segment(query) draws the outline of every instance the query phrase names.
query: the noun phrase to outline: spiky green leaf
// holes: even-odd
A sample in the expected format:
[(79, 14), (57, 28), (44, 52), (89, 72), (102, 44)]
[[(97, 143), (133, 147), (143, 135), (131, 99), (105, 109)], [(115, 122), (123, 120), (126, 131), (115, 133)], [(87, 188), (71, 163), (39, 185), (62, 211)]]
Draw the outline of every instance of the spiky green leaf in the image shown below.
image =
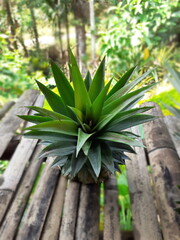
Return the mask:
[(35, 106), (28, 106), (28, 108), (37, 112), (44, 116), (49, 117), (55, 120), (70, 120), (72, 119), (68, 117), (59, 113), (48, 110), (47, 109)]
[(34, 130), (32, 131), (27, 132), (23, 135), (27, 138), (31, 138), (38, 139), (45, 141), (56, 142), (58, 141), (75, 142), (77, 141), (77, 137), (70, 135), (68, 135), (60, 133), (55, 132), (41, 131)]
[(85, 80), (86, 89), (89, 91), (92, 81), (91, 75), (89, 71), (88, 71), (86, 75)]
[(112, 154), (111, 150), (107, 144), (103, 143), (101, 143), (101, 156), (102, 162), (111, 173), (114, 174), (115, 169), (114, 168), (114, 164), (112, 156)]
[(122, 121), (117, 124), (108, 126), (106, 129), (108, 131), (110, 131), (119, 132), (123, 130), (137, 125), (142, 124), (144, 123), (155, 119), (155, 117), (151, 115), (143, 114), (137, 114), (135, 115), (130, 117)]
[(124, 143), (129, 145), (141, 147), (145, 147), (144, 146), (140, 141), (136, 141), (136, 140), (126, 136), (121, 133), (111, 132), (106, 132), (104, 133), (100, 136), (96, 138), (103, 140), (116, 142), (120, 143)]
[(66, 162), (68, 158), (68, 156), (58, 157), (60, 156), (56, 157), (56, 158), (53, 162), (51, 166), (54, 167), (59, 166), (59, 167), (63, 166)]
[(44, 85), (38, 81), (36, 81), (39, 88), (45, 96), (50, 106), (54, 111), (62, 114), (68, 116), (69, 114), (67, 108), (62, 99), (62, 98), (49, 89)]
[(99, 144), (96, 144), (92, 147), (91, 147), (88, 153), (88, 157), (89, 161), (90, 162), (94, 172), (97, 178), (99, 176), (101, 169), (101, 148)]
[(93, 123), (95, 124), (99, 119), (101, 115), (102, 110), (104, 103), (105, 98), (111, 84), (111, 81), (109, 81), (109, 82), (103, 89), (97, 97), (93, 103), (91, 108), (92, 114)]
[(37, 130), (44, 131), (61, 133), (74, 136), (77, 136), (77, 131), (78, 127), (76, 123), (72, 121), (63, 120), (61, 121), (56, 120), (54, 121), (50, 121), (38, 124), (37, 125), (26, 128), (25, 130)]
[(124, 86), (130, 79), (133, 74), (134, 70), (135, 72), (136, 67), (136, 66), (132, 68), (127, 72), (126, 72), (120, 80), (118, 80), (118, 81), (111, 90), (108, 94), (106, 98), (107, 99), (110, 97), (116, 92)]
[(74, 106), (74, 92), (72, 87), (70, 83), (64, 74), (58, 66), (57, 64), (52, 61), (51, 62), (51, 66), (53, 74), (56, 84), (57, 87), (60, 95), (65, 103), (70, 106)]
[(75, 107), (85, 114), (89, 114), (90, 106), (91, 108), (91, 103), (86, 87), (81, 74), (78, 66), (73, 54), (71, 50), (69, 51), (70, 57), (70, 70), (71, 76), (73, 83), (74, 87), (75, 99)]
[(41, 153), (40, 158), (43, 158), (49, 156), (66, 156), (73, 153), (76, 147), (76, 144), (73, 142), (57, 142), (53, 143), (44, 148)]
[(79, 128), (78, 131), (78, 136), (77, 145), (76, 152), (76, 156), (77, 158), (78, 154), (82, 147), (85, 143), (93, 134), (93, 133), (88, 134), (88, 133), (83, 132), (81, 128)]
[(72, 171), (71, 172), (71, 178), (74, 178), (76, 175), (81, 169), (83, 167), (87, 160), (87, 155), (86, 157), (82, 151), (81, 151), (77, 158), (76, 158), (75, 154), (72, 155), (71, 162), (71, 167)]
[(52, 121), (52, 118), (39, 116), (31, 115), (16, 115), (19, 117), (24, 120), (34, 123), (40, 123), (48, 121)]
[(106, 106), (107, 105), (112, 102), (118, 99), (122, 96), (129, 92), (132, 89), (140, 82), (149, 75), (152, 71), (153, 70), (151, 70), (147, 72), (142, 75), (128, 84), (127, 84), (121, 88), (108, 98), (105, 102)]
[(103, 89), (104, 85), (104, 81), (105, 67), (105, 57), (104, 57), (98, 68), (92, 81), (92, 83), (90, 87), (89, 93), (91, 101), (94, 102), (94, 101), (101, 91)]

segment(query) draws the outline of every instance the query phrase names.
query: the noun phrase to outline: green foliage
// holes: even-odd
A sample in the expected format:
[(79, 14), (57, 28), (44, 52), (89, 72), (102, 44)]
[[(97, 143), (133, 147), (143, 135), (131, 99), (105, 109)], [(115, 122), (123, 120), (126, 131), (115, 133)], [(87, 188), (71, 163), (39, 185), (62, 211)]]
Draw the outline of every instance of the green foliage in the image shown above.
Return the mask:
[(0, 161), (0, 175), (3, 174), (9, 163), (9, 161), (1, 160)]
[(62, 174), (72, 179), (76, 177), (82, 182), (87, 183), (101, 181), (117, 171), (119, 171), (119, 164), (125, 164), (125, 160), (126, 156), (123, 152), (128, 152), (135, 153), (131, 146), (142, 146), (138, 140), (138, 136), (126, 131), (127, 128), (152, 120), (153, 116), (141, 114), (150, 108), (142, 108), (130, 110), (143, 95), (147, 91), (153, 86), (151, 85), (133, 91), (133, 88), (136, 84), (150, 73), (145, 74), (129, 83), (130, 75), (126, 73), (121, 80), (123, 84), (116, 83), (108, 95), (108, 91), (110, 87), (111, 81), (105, 85), (104, 76), (104, 68), (105, 60), (102, 61), (94, 76), (90, 82), (89, 88), (86, 88), (86, 79), (84, 80), (80, 72), (75, 59), (70, 50), (70, 79), (72, 79), (73, 87), (58, 67), (52, 62), (52, 69), (59, 94), (53, 92), (40, 82), (37, 82), (38, 86), (44, 95), (52, 111), (37, 107), (30, 107), (39, 114), (34, 116), (19, 116), (24, 119), (37, 124), (26, 129), (30, 131), (24, 133), (26, 137), (41, 139), (46, 145), (41, 154), (40, 158), (51, 156), (56, 157), (52, 165), (61, 167)]
[(123, 0), (115, 7), (110, 7), (106, 14), (106, 18), (103, 17), (101, 27), (105, 29), (101, 32), (101, 39), (100, 37), (101, 52), (106, 53), (109, 58), (109, 63), (112, 69), (117, 72), (123, 72), (137, 64), (143, 64), (147, 62), (152, 55), (152, 50), (157, 49), (163, 44), (167, 44), (180, 30), (178, 22), (180, 18), (179, 11), (180, 5), (178, 0), (171, 1), (161, 0), (146, 1), (136, 0)]
[(174, 101), (179, 101), (179, 96), (178, 92), (174, 89), (170, 89), (172, 90), (161, 92), (163, 93), (157, 94), (159, 95), (154, 94), (154, 96), (146, 100), (147, 101), (152, 101), (158, 104), (163, 112), (164, 115), (169, 115), (171, 114), (164, 105), (164, 104), (169, 105), (173, 105), (174, 103)]
[(35, 79), (40, 79), (44, 81), (45, 81), (45, 77), (41, 71), (34, 72), (33, 70), (33, 66), (30, 61), (30, 58), (24, 58), (20, 52), (18, 50), (14, 51), (10, 51), (7, 47), (7, 43), (4, 37), (4, 35), (1, 35), (0, 38), (0, 91), (0, 95), (7, 98), (15, 98), (22, 94), (25, 89), (34, 88), (36, 88), (35, 81)]

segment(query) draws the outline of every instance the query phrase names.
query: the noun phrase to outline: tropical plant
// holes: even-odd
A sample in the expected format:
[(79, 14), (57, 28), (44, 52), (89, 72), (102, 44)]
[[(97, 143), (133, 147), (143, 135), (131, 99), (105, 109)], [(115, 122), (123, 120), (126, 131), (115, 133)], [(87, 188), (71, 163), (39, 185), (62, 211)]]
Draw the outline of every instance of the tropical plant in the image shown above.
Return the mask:
[(81, 74), (74, 56), (70, 49), (70, 62), (69, 66), (70, 72), (70, 77), (72, 81), (73, 87), (61, 70), (53, 61), (51, 64), (53, 73), (59, 94), (56, 94), (41, 83), (37, 81), (38, 86), (46, 98), (53, 111), (34, 106), (28, 107), (38, 113), (32, 116), (18, 116), (36, 124), (25, 129), (30, 131), (25, 133), (25, 137), (32, 138), (41, 139), (42, 143), (46, 145), (40, 154), (40, 158), (51, 157), (55, 157), (52, 166), (59, 166), (62, 174), (72, 179), (76, 179), (84, 183), (88, 183), (101, 181), (118, 171), (119, 171), (119, 164), (125, 164), (125, 159), (128, 159), (124, 152), (129, 152), (134, 153), (134, 149), (130, 146), (137, 146), (142, 147), (137, 135), (135, 135), (126, 129), (131, 127), (154, 119), (153, 115), (141, 114), (151, 108), (148, 107), (132, 108), (143, 96), (146, 91), (151, 88), (154, 84), (131, 91), (137, 84), (149, 75), (151, 71), (147, 72), (130, 82), (129, 81), (136, 67), (131, 69), (110, 89), (112, 79), (104, 86), (105, 59), (103, 59), (96, 72), (92, 80), (90, 73), (88, 72), (84, 80)]

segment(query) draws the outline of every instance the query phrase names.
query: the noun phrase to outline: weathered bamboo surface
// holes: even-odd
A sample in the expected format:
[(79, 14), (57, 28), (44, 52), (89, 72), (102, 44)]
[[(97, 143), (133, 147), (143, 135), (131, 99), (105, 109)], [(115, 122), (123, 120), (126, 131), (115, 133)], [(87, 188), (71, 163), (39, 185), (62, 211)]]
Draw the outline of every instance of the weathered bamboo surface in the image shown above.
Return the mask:
[(78, 212), (78, 208), (80, 192), (80, 183), (74, 182), (69, 182), (68, 187), (66, 193), (65, 199), (64, 210), (61, 227), (60, 231), (60, 235), (59, 240), (66, 240), (66, 239), (70, 240), (74, 240), (76, 224), (76, 221)]
[(170, 134), (174, 144), (177, 152), (179, 156), (180, 159), (180, 140), (177, 136), (176, 134), (179, 133), (180, 135), (180, 121), (174, 116), (168, 115), (170, 116), (165, 116), (164, 119), (165, 122), (168, 130)]
[(105, 197), (104, 216), (104, 234), (103, 239), (106, 240), (121, 240), (120, 225), (119, 212), (118, 197), (117, 182), (115, 177), (112, 177), (106, 181), (105, 182)]
[(34, 195), (32, 200), (31, 200), (29, 205), (26, 210), (25, 216), (23, 218), (18, 232), (16, 238), (18, 240), (26, 239), (27, 240), (35, 239), (39, 239), (42, 231), (43, 227), (49, 208), (53, 195), (59, 175), (59, 170), (54, 168), (50, 167), (52, 163), (53, 159), (49, 158), (46, 164)]
[(177, 206), (176, 202), (180, 199), (180, 191), (177, 186), (180, 185), (180, 165), (179, 158), (172, 140), (166, 126), (164, 121), (160, 110), (158, 106), (153, 103), (149, 103), (145, 106), (155, 106), (149, 113), (159, 117), (157, 119), (147, 124), (144, 124), (144, 128), (145, 140), (147, 147), (148, 154), (150, 163), (152, 167), (152, 174), (154, 183), (155, 195), (158, 207), (158, 211), (160, 218), (162, 229), (163, 236), (164, 240), (168, 240), (172, 239), (174, 240), (178, 240), (180, 236), (180, 215), (174, 210)]
[[(157, 213), (155, 205), (155, 200), (154, 200), (149, 178), (147, 166), (147, 161), (144, 149), (135, 147), (136, 154), (127, 154), (132, 160), (126, 160), (127, 172), (128, 182), (131, 200), (131, 204), (133, 217), (133, 225), (134, 236), (135, 240), (142, 240), (146, 239), (161, 240), (162, 238), (160, 228), (157, 217)], [(132, 128), (132, 132), (138, 135), (138, 127)]]
[(10, 101), (6, 103), (0, 110), (0, 121), (2, 119), (9, 110), (14, 104), (14, 101)]
[(61, 176), (58, 181), (57, 187), (55, 191), (49, 211), (41, 237), (41, 240), (48, 240), (46, 239), (58, 240), (59, 232), (61, 221), (63, 209), (64, 201), (65, 197), (65, 193), (67, 184), (67, 178), (66, 178), (63, 176)]
[(99, 201), (100, 188), (99, 184), (90, 184), (86, 185), (82, 184), (81, 189), (79, 204), (78, 214), (77, 218), (76, 235), (76, 240), (80, 239), (83, 240), (99, 239), (99, 212), (100, 208)]
[(24, 122), (24, 121), (16, 116), (17, 115), (23, 115), (28, 113), (28, 109), (21, 106), (28, 106), (33, 105), (39, 93), (37, 92), (39, 91), (32, 90), (28, 90), (24, 92), (24, 93), (19, 99), (16, 103), (5, 116), (1, 122), (0, 123), (0, 157), (2, 156), (3, 152), (4, 152), (13, 136), (20, 125), (20, 124)]
[[(101, 239), (99, 234), (100, 189), (99, 184), (94, 184), (84, 185), (77, 182), (67, 180), (65, 177), (61, 176), (58, 168), (51, 168), (52, 158), (50, 158), (44, 162), (45, 166), (40, 176), (42, 162), (37, 158), (41, 148), (37, 140), (30, 140), (22, 137), (17, 147), (3, 176), (3, 182), (0, 188), (0, 218), (2, 221), (0, 228), (0, 240), (99, 240), (123, 240), (123, 234), (120, 230), (119, 210), (118, 195), (116, 178), (112, 177), (104, 183), (104, 196), (105, 200), (104, 209), (104, 223), (103, 236)], [(179, 190), (176, 188), (179, 183), (179, 159), (176, 151), (179, 145), (173, 137), (172, 133), (176, 128), (177, 120), (173, 123), (172, 119), (164, 121), (157, 106), (149, 112), (160, 117), (144, 126), (144, 142), (147, 146), (146, 152), (143, 148), (135, 148), (137, 155), (129, 154), (132, 160), (126, 160), (128, 182), (130, 194), (133, 219), (133, 240), (179, 240), (179, 217), (174, 209), (177, 207), (176, 201), (179, 200)], [(33, 97), (27, 94), (21, 97), (21, 101), (13, 106), (3, 119), (0, 125), (3, 126), (7, 123), (6, 132), (9, 126), (11, 137), (6, 138), (6, 146), (0, 147), (0, 153), (3, 153), (7, 147), (16, 130), (23, 121), (15, 121), (15, 127), (10, 119), (13, 113), (13, 108), (19, 109), (19, 105), (39, 105), (43, 100), (41, 96), (37, 98), (37, 92), (32, 92)], [(3, 139), (5, 132), (0, 129), (0, 144)], [(133, 128), (132, 131), (138, 135), (137, 128)], [(29, 96), (27, 101), (22, 104), (22, 99), (26, 99)], [(24, 112), (15, 114), (26, 114)], [(152, 102), (145, 105), (152, 105)], [(39, 179), (37, 184), (37, 175)], [(148, 172), (150, 168), (151, 173)], [(37, 185), (36, 188), (32, 186)]]
[[(13, 196), (14, 195), (19, 183), (22, 178), (23, 174), (27, 167), (28, 167), (31, 156), (33, 153), (37, 144), (38, 140), (27, 139), (23, 137), (11, 159), (9, 164), (4, 174), (3, 175), (3, 182), (1, 186), (0, 187), (0, 196), (1, 194), (0, 203), (0, 224), (2, 220), (4, 216), (4, 215), (8, 208), (10, 203)], [(44, 100), (42, 98), (38, 98), (36, 104), (42, 106)]]
[(22, 217), (29, 198), (31, 193), (32, 188), (36, 178), (41, 165), (42, 161), (38, 160), (38, 156), (40, 152), (41, 148), (39, 145), (35, 150), (31, 159), (31, 163), (29, 165), (26, 173), (24, 177), (23, 178), (11, 205), (0, 229), (0, 235), (2, 239), (10, 240), (13, 239), (16, 234), (18, 227)]

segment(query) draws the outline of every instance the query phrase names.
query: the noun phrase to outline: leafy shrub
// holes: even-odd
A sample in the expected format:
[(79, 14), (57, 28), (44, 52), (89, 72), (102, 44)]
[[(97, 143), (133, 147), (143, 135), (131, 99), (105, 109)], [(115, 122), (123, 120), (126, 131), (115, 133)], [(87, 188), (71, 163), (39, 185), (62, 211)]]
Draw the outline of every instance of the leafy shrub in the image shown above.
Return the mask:
[(110, 67), (117, 72), (122, 72), (137, 64), (143, 64), (147, 62), (152, 55), (152, 51), (168, 43), (174, 39), (180, 30), (178, 24), (180, 15), (179, 9), (180, 5), (178, 0), (171, 1), (171, 0), (144, 1), (138, 0), (126, 0), (121, 2), (115, 7), (109, 8), (105, 20), (103, 17), (101, 27), (105, 29), (104, 31), (100, 33), (100, 37), (101, 53), (108, 53)]

